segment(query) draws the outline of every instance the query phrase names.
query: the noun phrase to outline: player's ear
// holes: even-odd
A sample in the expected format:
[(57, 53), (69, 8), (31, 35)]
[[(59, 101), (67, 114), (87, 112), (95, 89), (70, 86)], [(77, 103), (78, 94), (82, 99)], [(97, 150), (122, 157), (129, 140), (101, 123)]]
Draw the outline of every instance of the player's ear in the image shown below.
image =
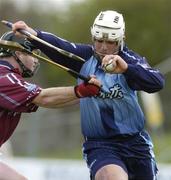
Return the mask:
[(20, 51), (15, 51), (15, 55), (19, 58), (22, 54)]

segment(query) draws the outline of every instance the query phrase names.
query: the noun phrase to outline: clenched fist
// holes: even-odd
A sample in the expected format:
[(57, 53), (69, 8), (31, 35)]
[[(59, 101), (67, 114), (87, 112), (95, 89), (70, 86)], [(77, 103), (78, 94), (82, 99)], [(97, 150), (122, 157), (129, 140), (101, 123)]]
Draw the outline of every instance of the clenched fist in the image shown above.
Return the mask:
[(128, 67), (128, 64), (118, 55), (106, 55), (102, 60), (102, 68), (108, 73), (122, 73), (126, 71)]

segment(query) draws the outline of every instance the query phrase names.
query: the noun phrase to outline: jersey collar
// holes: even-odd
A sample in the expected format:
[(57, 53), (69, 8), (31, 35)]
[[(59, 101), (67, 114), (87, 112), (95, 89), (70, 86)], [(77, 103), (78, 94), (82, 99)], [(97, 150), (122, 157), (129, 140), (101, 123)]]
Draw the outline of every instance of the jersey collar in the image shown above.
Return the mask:
[(22, 73), (20, 73), (18, 68), (14, 68), (9, 62), (2, 60), (0, 60), (0, 66), (5, 67), (11, 70), (16, 73), (20, 74)]

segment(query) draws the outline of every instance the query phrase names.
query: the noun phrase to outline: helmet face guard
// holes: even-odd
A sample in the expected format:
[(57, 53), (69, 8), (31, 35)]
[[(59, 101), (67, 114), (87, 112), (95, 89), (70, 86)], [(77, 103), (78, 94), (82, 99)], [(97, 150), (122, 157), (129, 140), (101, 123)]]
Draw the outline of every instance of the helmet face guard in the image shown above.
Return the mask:
[(91, 28), (91, 34), (93, 39), (102, 40), (102, 39), (108, 41), (114, 42), (118, 42), (118, 46), (119, 45), (121, 50), (123, 49), (125, 33), (125, 23), (122, 14), (119, 13), (115, 11), (103, 11), (105, 12), (100, 12), (100, 13), (96, 18), (94, 22), (92, 27)]
[[(16, 55), (14, 50), (8, 49), (0, 48), (0, 57), (4, 57), (13, 56), (16, 60), (20, 66), (23, 72), (22, 73), (22, 77), (32, 77), (34, 75), (38, 68), (39, 67), (39, 63), (37, 63), (37, 64), (34, 71), (32, 71), (26, 67), (25, 66), (22, 62)], [(18, 43), (26, 49), (31, 52), (36, 49), (37, 49), (28, 39), (21, 37), (16, 36), (11, 30), (10, 32), (8, 32), (2, 35), (2, 37), (0, 39), (3, 40), (9, 41), (16, 42)]]
[(38, 70), (40, 66), (40, 64), (41, 63), (37, 62), (33, 71), (26, 67), (23, 63), (17, 56), (15, 53), (14, 51), (13, 56), (16, 60), (20, 66), (22, 70), (22, 77), (27, 78), (29, 78), (33, 76)]

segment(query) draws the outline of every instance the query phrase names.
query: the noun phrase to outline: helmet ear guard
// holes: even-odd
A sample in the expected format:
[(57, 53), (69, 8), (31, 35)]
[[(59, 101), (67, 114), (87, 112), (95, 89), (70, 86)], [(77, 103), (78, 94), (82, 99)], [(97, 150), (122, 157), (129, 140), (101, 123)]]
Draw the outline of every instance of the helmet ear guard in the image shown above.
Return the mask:
[(96, 40), (104, 39), (108, 41), (113, 41), (113, 42), (117, 41), (122, 51), (123, 48), (125, 35), (125, 23), (122, 14), (119, 13), (115, 11), (103, 11), (105, 12), (100, 12), (100, 13), (96, 18), (94, 22), (92, 27), (91, 28), (91, 34), (93, 39), (98, 39)]

